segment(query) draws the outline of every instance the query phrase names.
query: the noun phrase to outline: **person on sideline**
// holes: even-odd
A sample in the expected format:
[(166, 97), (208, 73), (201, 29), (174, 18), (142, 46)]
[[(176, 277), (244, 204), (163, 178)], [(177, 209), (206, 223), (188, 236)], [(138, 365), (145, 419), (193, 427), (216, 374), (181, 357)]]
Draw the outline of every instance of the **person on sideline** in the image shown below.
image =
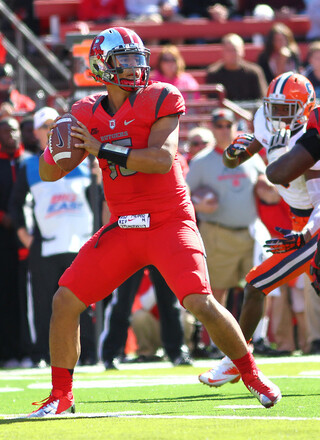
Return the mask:
[(21, 264), (21, 258), (25, 251), (22, 245), (17, 238), (12, 219), (9, 212), (9, 201), (16, 179), (17, 174), (24, 156), (24, 149), (21, 143), (21, 136), (18, 119), (11, 117), (0, 119), (0, 299), (1, 303), (0, 312), (0, 365), (3, 367), (15, 367), (19, 366), (19, 359), (21, 351), (20, 346), (20, 315), (21, 297), (19, 294), (19, 280)]
[[(235, 115), (231, 110), (223, 108), (217, 108), (212, 113), (211, 129), (216, 143), (200, 151), (189, 163), (190, 168), (186, 178), (190, 190), (196, 213), (200, 221), (198, 225), (206, 250), (209, 275), (214, 296), (222, 305), (226, 306), (228, 301), (232, 299), (232, 289), (238, 287), (253, 264), (259, 264), (265, 257), (262, 246), (266, 239), (270, 238), (267, 230), (258, 218), (257, 207), (257, 198), (261, 198), (267, 203), (273, 203), (279, 201), (280, 197), (275, 187), (268, 182), (265, 176), (265, 165), (262, 158), (258, 154), (252, 161), (242, 164), (237, 170), (229, 169), (223, 162), (223, 152), (236, 136), (237, 130), (237, 123)], [(210, 188), (216, 196), (211, 198), (204, 192), (203, 197), (194, 197), (200, 187)], [(222, 358), (223, 354), (215, 347), (211, 347), (211, 355)]]
[[(42, 107), (34, 114), (34, 133), (39, 142), (38, 152), (26, 158), (21, 166), (10, 197), (9, 210), (19, 239), (29, 251), (29, 256), (28, 260), (30, 301), (33, 318), (29, 325), (33, 328), (34, 340), (31, 356), (33, 363), (39, 366), (43, 366), (50, 362), (49, 355), (49, 325), (52, 307), (52, 299), (57, 287), (59, 278), (63, 272), (71, 263), (77, 254), (80, 248), (93, 233), (93, 216), (88, 197), (91, 180), (89, 158), (64, 178), (54, 183), (44, 182), (39, 177), (39, 161), (40, 155), (47, 146), (48, 136), (55, 119), (60, 115), (53, 107)], [(92, 321), (89, 308), (81, 315), (82, 329), (81, 337), (83, 341), (82, 361), (86, 363), (96, 363), (96, 353), (93, 342), (94, 327)], [(24, 207), (26, 202), (30, 197), (31, 221), (29, 220)]]
[(184, 99), (197, 99), (201, 95), (196, 91), (199, 89), (199, 85), (197, 81), (190, 73), (185, 71), (186, 67), (185, 62), (177, 46), (173, 45), (165, 45), (162, 49), (159, 55), (155, 71), (151, 74), (151, 79), (155, 81), (159, 81), (171, 84), (178, 88), (181, 92)]
[(239, 101), (258, 100), (263, 98), (267, 90), (267, 83), (262, 68), (256, 63), (245, 60), (245, 47), (244, 40), (237, 34), (232, 33), (225, 35), (222, 39), (223, 50), (222, 59), (210, 65), (207, 70), (207, 74), (206, 83), (211, 84), (221, 83), (225, 88), (227, 98), (233, 101)]
[(259, 55), (257, 62), (263, 71), (267, 82), (269, 83), (276, 77), (285, 72), (290, 71), (299, 72), (300, 62), (299, 47), (295, 40), (294, 35), (290, 28), (283, 23), (276, 23), (271, 29), (267, 36), (266, 36), (264, 48)]

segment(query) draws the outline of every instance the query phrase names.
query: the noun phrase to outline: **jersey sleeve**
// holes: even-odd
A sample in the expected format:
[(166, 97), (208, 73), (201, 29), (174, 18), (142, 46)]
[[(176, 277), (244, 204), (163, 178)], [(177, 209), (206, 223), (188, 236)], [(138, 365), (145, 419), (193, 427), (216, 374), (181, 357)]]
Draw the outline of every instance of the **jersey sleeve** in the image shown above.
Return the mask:
[(87, 115), (87, 120), (88, 118), (88, 114), (87, 112), (89, 109), (88, 105), (81, 100), (76, 102), (72, 105), (71, 112), (74, 117), (81, 122), (84, 123), (86, 122), (85, 115), (86, 113)]
[(179, 90), (174, 86), (170, 84), (163, 83), (164, 86), (159, 96), (156, 106), (156, 118), (159, 118), (172, 115), (180, 115), (185, 113), (185, 102)]
[(260, 143), (263, 147), (267, 149), (271, 138), (271, 134), (268, 130), (266, 125), (266, 121), (263, 110), (263, 109), (262, 105), (256, 112), (255, 114), (253, 123), (254, 127), (254, 135), (255, 137)]
[(85, 97), (78, 101), (77, 101), (72, 105), (71, 110), (72, 115), (76, 117), (79, 121), (83, 123), (87, 126), (90, 119), (93, 114), (93, 109), (94, 111), (95, 106), (97, 106), (101, 99), (103, 99), (105, 95), (98, 94), (95, 95), (90, 95)]

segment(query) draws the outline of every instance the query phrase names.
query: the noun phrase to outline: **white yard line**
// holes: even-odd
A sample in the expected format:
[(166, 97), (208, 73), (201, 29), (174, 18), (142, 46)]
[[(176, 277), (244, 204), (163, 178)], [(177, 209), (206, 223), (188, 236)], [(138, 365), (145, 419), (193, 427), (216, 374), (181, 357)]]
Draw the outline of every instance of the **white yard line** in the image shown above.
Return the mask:
[[(190, 376), (180, 376), (148, 377), (144, 378), (138, 377), (132, 377), (120, 379), (116, 377), (109, 378), (105, 380), (81, 380), (81, 379), (74, 381), (73, 386), (74, 389), (111, 388), (118, 388), (147, 387), (169, 385), (190, 385), (199, 384), (197, 376), (194, 375)], [(303, 379), (320, 379), (320, 370), (319, 375), (315, 376), (268, 376), (269, 379), (292, 379), (296, 380)], [(51, 389), (51, 382), (42, 382), (40, 383), (34, 383), (27, 385), (27, 388), (32, 389)]]
[[(256, 358), (257, 365), (298, 363), (308, 363), (312, 362), (320, 364), (320, 355), (311, 355), (307, 356), (297, 356), (266, 358)], [(24, 369), (20, 368), (18, 369), (14, 369), (0, 370), (0, 380), (17, 378), (21, 377), (28, 378), (25, 376), (38, 376), (50, 374), (50, 368), (38, 368)], [(127, 363), (119, 364), (119, 371), (133, 370), (137, 371), (141, 370), (160, 369), (167, 369), (172, 368), (172, 364), (169, 362), (157, 362), (153, 363)], [(92, 366), (77, 366), (75, 369), (75, 373), (98, 373), (105, 372), (108, 374), (102, 363)], [(220, 360), (202, 360), (194, 361), (194, 367), (197, 367), (207, 369), (211, 368), (217, 364)]]
[[(147, 415), (139, 414), (139, 412), (128, 412), (124, 413), (118, 412), (113, 413), (84, 413), (68, 414), (47, 416), (48, 419), (57, 419), (66, 418), (70, 419), (79, 418), (111, 418), (109, 417), (123, 418), (155, 419), (184, 419), (189, 420), (212, 419), (239, 420), (276, 420), (283, 421), (281, 420), (292, 421), (320, 421), (320, 417), (315, 418), (299, 417), (289, 417), (249, 416), (212, 416), (190, 415), (175, 415), (171, 416), (165, 415)], [(10, 415), (0, 414), (0, 418), (14, 420), (25, 419), (26, 415), (25, 414), (17, 415)], [(246, 410), (246, 405), (242, 407)], [(36, 419), (32, 419), (33, 422)]]

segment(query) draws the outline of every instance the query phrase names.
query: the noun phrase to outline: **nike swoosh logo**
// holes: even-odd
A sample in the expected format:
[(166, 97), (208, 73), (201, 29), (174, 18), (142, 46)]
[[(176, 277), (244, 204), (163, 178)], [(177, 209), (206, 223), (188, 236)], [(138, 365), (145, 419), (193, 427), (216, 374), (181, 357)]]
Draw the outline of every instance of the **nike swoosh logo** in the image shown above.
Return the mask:
[(134, 121), (135, 121), (135, 119), (131, 119), (133, 120), (127, 121), (125, 119), (124, 124), (125, 126), (129, 124)]
[(56, 146), (60, 148), (64, 146), (64, 142), (62, 138), (58, 128), (57, 129), (57, 135), (59, 140), (59, 144), (56, 144)]

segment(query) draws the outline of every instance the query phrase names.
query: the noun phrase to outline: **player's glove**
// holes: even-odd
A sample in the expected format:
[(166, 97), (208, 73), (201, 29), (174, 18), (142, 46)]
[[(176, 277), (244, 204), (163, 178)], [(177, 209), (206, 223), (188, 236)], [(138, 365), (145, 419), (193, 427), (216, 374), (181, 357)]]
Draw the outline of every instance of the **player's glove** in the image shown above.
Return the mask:
[(282, 128), (277, 131), (271, 138), (268, 149), (268, 153), (269, 153), (273, 150), (284, 148), (288, 146), (290, 140), (291, 132), (289, 129)]
[(250, 134), (239, 134), (234, 140), (231, 145), (229, 145), (225, 151), (225, 156), (230, 160), (236, 159), (240, 154), (247, 151), (247, 148), (254, 139), (254, 135)]
[(277, 238), (271, 239), (266, 241), (263, 247), (267, 248), (267, 252), (271, 252), (274, 254), (283, 253), (297, 249), (305, 245), (305, 240), (303, 234), (299, 232), (295, 232), (291, 230), (285, 229), (278, 227), (274, 228), (283, 235), (283, 238)]

